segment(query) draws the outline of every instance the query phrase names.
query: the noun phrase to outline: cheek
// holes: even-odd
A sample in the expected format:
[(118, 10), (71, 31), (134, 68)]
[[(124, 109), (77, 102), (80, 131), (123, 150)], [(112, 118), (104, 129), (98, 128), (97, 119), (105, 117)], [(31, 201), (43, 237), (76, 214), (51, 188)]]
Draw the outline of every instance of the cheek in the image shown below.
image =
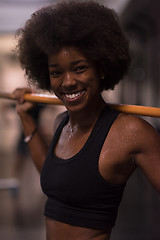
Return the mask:
[(58, 87), (56, 83), (56, 80), (55, 82), (53, 78), (51, 81), (50, 79), (50, 82), (51, 88), (53, 92), (56, 92), (56, 89), (58, 89)]
[(84, 73), (83, 77), (83, 81), (92, 85), (92, 86), (95, 85), (99, 85), (100, 80), (96, 74), (94, 73)]
[(53, 78), (52, 80), (50, 77), (49, 81), (50, 79), (50, 84), (53, 89), (54, 83)]
[(96, 70), (93, 70), (90, 74), (90, 81), (93, 87), (94, 84), (95, 87), (99, 89), (101, 82), (100, 84), (101, 80), (100, 75)]
[(55, 78), (50, 77), (50, 83), (51, 87), (57, 87), (59, 82), (61, 81), (59, 81)]
[(100, 79), (99, 78), (94, 76), (94, 78), (92, 78), (92, 86), (94, 86), (98, 91), (100, 87)]

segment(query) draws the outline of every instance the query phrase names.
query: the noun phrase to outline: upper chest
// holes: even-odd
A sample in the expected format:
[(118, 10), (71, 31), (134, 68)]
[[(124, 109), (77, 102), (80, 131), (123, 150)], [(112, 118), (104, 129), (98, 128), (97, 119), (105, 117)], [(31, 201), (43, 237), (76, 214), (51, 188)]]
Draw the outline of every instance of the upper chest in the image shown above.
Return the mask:
[(68, 124), (64, 125), (58, 135), (55, 144), (54, 152), (57, 157), (64, 159), (68, 159), (74, 156), (78, 153), (85, 147), (87, 152), (87, 147), (88, 145), (92, 145), (92, 149), (93, 153), (96, 149), (93, 147), (100, 148), (100, 156), (102, 159), (106, 159), (108, 155), (111, 157), (111, 155), (115, 157), (123, 155), (123, 158), (125, 158), (124, 156), (130, 153), (131, 149), (130, 150), (130, 145), (132, 145), (132, 143), (125, 133), (125, 130), (124, 132), (119, 128), (118, 119), (118, 115), (112, 122), (108, 123), (107, 121), (102, 123), (104, 125), (102, 126), (98, 126), (101, 125), (96, 123), (96, 124), (92, 126), (81, 129), (75, 128), (72, 132)]
[(77, 131), (77, 130), (73, 132), (69, 130), (67, 126), (65, 126), (62, 131), (59, 137), (54, 150), (56, 156), (63, 159), (68, 159), (76, 155), (85, 145), (88, 140), (91, 133), (91, 129), (87, 131)]
[(96, 155), (97, 167), (103, 178), (108, 181), (114, 183), (121, 183), (125, 182), (128, 177), (134, 169), (130, 164), (130, 157), (131, 159), (130, 149), (126, 141), (125, 136), (122, 136), (116, 132), (116, 122), (110, 127), (109, 132), (105, 133), (103, 142), (101, 136), (102, 132), (97, 132), (93, 135), (94, 129), (92, 128), (87, 131), (77, 131), (75, 134), (70, 132), (64, 127), (61, 133), (57, 142), (54, 150), (57, 157), (68, 160), (67, 159), (71, 158), (77, 154), (84, 152), (86, 157), (91, 158), (92, 155), (94, 159)]

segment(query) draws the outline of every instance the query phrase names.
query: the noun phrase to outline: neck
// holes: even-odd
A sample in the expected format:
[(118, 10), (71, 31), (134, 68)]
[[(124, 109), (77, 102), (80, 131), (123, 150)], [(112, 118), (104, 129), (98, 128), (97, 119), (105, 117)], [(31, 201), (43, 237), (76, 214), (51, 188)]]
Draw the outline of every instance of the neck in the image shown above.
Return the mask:
[(74, 112), (69, 112), (69, 124), (72, 129), (76, 127), (76, 128), (81, 129), (89, 128), (92, 127), (98, 118), (102, 110), (105, 106), (106, 104), (101, 96), (97, 101), (93, 103), (93, 101), (89, 106), (82, 110)]

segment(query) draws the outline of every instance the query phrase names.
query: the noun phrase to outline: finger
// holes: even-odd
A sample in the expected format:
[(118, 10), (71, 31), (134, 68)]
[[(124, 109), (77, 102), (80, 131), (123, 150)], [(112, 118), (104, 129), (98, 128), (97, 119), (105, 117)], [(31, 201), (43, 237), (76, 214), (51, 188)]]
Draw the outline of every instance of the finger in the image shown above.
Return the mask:
[(24, 103), (24, 95), (27, 93), (31, 93), (34, 91), (32, 89), (28, 88), (18, 88), (14, 90), (12, 96), (16, 98), (14, 99), (17, 99), (17, 103), (22, 104)]

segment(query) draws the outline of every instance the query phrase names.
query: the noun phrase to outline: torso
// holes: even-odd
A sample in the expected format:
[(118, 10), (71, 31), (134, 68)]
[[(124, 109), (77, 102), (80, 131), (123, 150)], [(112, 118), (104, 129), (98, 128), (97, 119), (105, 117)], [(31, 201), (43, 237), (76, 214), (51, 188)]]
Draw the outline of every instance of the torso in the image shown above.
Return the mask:
[(110, 239), (111, 229), (109, 230), (98, 230), (85, 228), (76, 226), (72, 226), (68, 224), (62, 223), (49, 218), (46, 218), (46, 230), (47, 234), (46, 236), (46, 240), (108, 240)]
[[(132, 163), (133, 156), (129, 149), (130, 144), (130, 140), (128, 137), (128, 145), (127, 143), (125, 134), (122, 134), (123, 128), (119, 128), (119, 126), (122, 122), (127, 121), (124, 114), (119, 114), (116, 120), (113, 124), (111, 128), (101, 151), (99, 159), (99, 171), (105, 180), (111, 183), (122, 184), (126, 182), (129, 177), (135, 169), (135, 167)], [(85, 228), (74, 226), (56, 221), (47, 217), (46, 220), (47, 240), (57, 240), (62, 239), (79, 240), (110, 240), (111, 229), (99, 230)], [(86, 131), (76, 131), (68, 138), (69, 133), (66, 125), (63, 129), (55, 149), (55, 154), (59, 157), (63, 159), (67, 159), (75, 155), (83, 146), (87, 140), (93, 128), (93, 126)]]

